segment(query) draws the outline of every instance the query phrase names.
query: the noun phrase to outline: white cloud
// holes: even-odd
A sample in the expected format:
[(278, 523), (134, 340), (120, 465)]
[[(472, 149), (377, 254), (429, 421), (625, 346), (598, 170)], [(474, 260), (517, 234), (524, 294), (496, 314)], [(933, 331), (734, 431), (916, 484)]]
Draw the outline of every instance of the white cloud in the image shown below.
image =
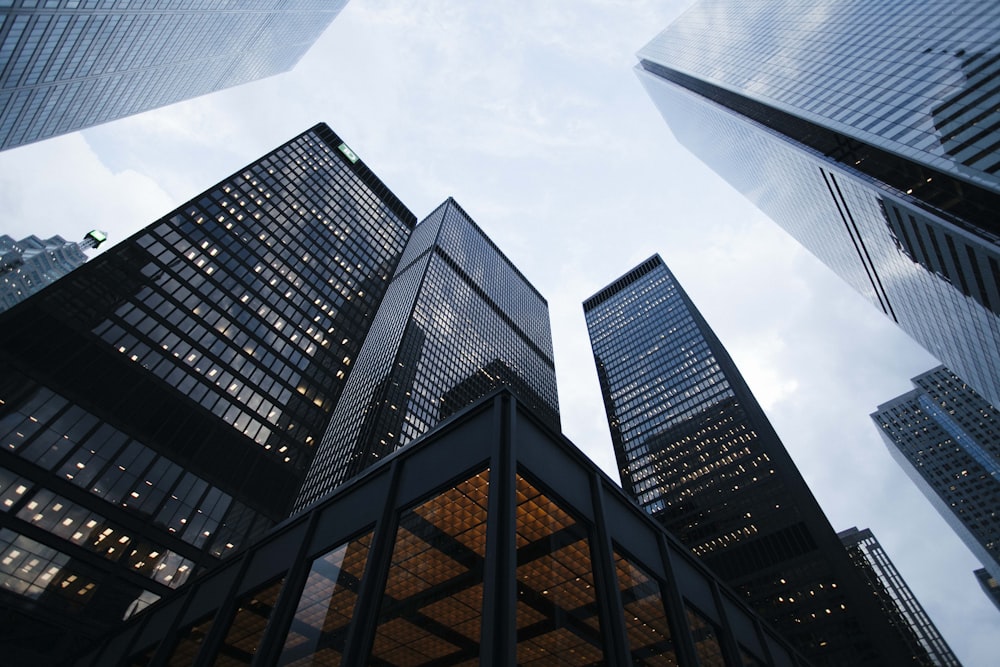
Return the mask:
[(120, 241), (174, 206), (173, 200), (148, 175), (132, 169), (110, 170), (95, 155), (81, 135), (72, 134), (0, 153), (0, 207), (5, 212), (1, 231), (17, 238), (33, 234), (43, 237), (58, 234), (69, 240), (80, 240), (87, 231), (96, 228), (108, 232), (110, 243)]

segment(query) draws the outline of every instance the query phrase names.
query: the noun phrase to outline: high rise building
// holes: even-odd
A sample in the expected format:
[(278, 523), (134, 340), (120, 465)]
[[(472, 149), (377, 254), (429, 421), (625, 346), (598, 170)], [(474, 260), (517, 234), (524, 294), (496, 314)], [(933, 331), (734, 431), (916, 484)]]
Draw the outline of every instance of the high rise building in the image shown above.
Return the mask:
[(377, 665), (381, 666), (508, 665), (579, 667), (605, 665), (804, 667), (807, 662), (696, 558), (639, 509), (576, 448), (502, 389), (420, 440), (349, 481), (245, 551), (128, 622), (96, 650), (75, 660), (75, 667), (118, 665)]
[(936, 667), (959, 667), (960, 663), (881, 545), (870, 530), (853, 527), (838, 534), (852, 561), (867, 583), (873, 594), (878, 600), (884, 612), (900, 630), (903, 636), (908, 640), (915, 655), (924, 654), (927, 658), (924, 664)]
[(551, 427), (559, 431), (558, 403), (547, 301), (539, 293), (451, 197), (416, 226), (364, 344), (295, 507), (300, 510), (372, 464), (427, 432), (442, 420), (500, 386), (510, 387), (529, 407), (539, 412)]
[(653, 256), (584, 302), (584, 309), (623, 487), (647, 511), (742, 595), (757, 610), (817, 665), (908, 665), (912, 655), (858, 576), (841, 543), (728, 353), (659, 256)]
[(1000, 582), (994, 577), (984, 568), (973, 571), (983, 591), (994, 605), (1000, 610)]
[(0, 10), (0, 150), (77, 130), (290, 70), (343, 8), (348, 0), (242, 0), (238, 3), (221, 0), (66, 0), (62, 1), (8, 0)]
[(7, 235), (0, 235), (0, 313), (8, 309), (86, 262), (85, 250), (98, 247), (108, 237), (98, 229), (86, 234), (82, 242), (70, 242), (57, 235), (43, 241), (34, 235), (18, 241)]
[(678, 140), (915, 339), (994, 404), (1000, 404), (1000, 224), (1000, 129), (996, 108), (1000, 93), (1000, 4), (983, 0), (962, 0), (945, 5), (929, 0), (907, 2), (827, 0), (810, 4), (808, 12), (792, 0), (701, 0), (639, 52), (638, 76)]
[(182, 584), (193, 571), (218, 563), (287, 515), (416, 219), (329, 128), (320, 124), (259, 159), (0, 316), (0, 613), (6, 664), (51, 664), (141, 605)]
[(871, 416), (879, 428), (891, 454), (994, 579), (1000, 580), (1000, 413), (950, 370), (942, 366), (912, 378), (915, 389), (881, 405)]

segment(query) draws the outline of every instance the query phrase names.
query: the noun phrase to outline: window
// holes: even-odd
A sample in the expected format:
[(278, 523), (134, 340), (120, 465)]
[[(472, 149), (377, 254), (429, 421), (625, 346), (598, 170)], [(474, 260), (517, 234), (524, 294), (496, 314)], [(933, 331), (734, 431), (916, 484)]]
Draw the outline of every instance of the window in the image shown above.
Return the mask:
[(434, 660), (447, 660), (447, 664), (463, 664), (478, 657), (482, 606), (482, 575), (484, 562), (488, 487), (488, 470), (474, 476), (403, 514), (397, 531), (390, 570), (379, 613), (378, 624), (370, 661), (398, 665), (422, 664)]
[(518, 595), (516, 616), (517, 638), (517, 662), (522, 665), (589, 665), (604, 662), (604, 645), (596, 602), (587, 529), (519, 475), (517, 479), (517, 581)]
[(368, 533), (335, 548), (314, 561), (303, 590), (279, 660), (278, 665), (310, 664), (335, 666), (340, 664), (348, 630), (364, 572), (373, 532)]

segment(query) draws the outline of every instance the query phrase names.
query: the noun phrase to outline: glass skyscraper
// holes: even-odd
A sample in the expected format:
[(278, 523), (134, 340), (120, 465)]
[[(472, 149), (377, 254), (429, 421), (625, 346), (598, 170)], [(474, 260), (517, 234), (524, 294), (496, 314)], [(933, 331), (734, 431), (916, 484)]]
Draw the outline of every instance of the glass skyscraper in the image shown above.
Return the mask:
[(870, 529), (858, 529), (854, 527), (838, 533), (852, 561), (861, 573), (886, 614), (902, 629), (904, 637), (908, 639), (915, 654), (926, 654), (925, 664), (937, 667), (960, 667), (960, 663), (887, 554)]
[(0, 609), (4, 609), (4, 661), (13, 664), (52, 664), (133, 611), (183, 583), (193, 573), (233, 553), (288, 514), (416, 219), (329, 127), (318, 125), (230, 176), (43, 291), (0, 315)]
[(915, 389), (881, 405), (872, 416), (892, 455), (950, 526), (980, 561), (993, 579), (1000, 580), (1000, 413), (946, 367), (937, 367), (912, 379)]
[(8, 235), (0, 235), (0, 313), (47, 286), (87, 261), (85, 250), (97, 247), (106, 240), (106, 234), (94, 229), (86, 235), (82, 242), (69, 242), (58, 235), (44, 240), (32, 236), (16, 241)]
[(297, 511), (323, 496), (335, 487), (430, 430), (442, 420), (502, 385), (511, 388), (526, 405), (536, 410), (555, 431), (560, 428), (548, 303), (454, 200), (450, 198), (416, 226), (366, 340), (296, 504)]
[(1000, 4), (983, 0), (962, 0), (945, 5), (927, 0), (909, 2), (828, 0), (802, 5), (791, 0), (701, 0), (639, 52), (638, 76), (679, 142), (735, 187), (909, 334), (995, 404), (1000, 404), (1000, 244), (1000, 123), (996, 110), (1000, 95)]
[(623, 487), (648, 512), (697, 555), (817, 665), (909, 665), (912, 655), (853, 567), (841, 543), (731, 358), (659, 256), (653, 256), (584, 302), (584, 309)]
[(6, 0), (0, 10), (0, 150), (62, 134), (290, 70), (344, 7), (346, 0), (59, 0)]

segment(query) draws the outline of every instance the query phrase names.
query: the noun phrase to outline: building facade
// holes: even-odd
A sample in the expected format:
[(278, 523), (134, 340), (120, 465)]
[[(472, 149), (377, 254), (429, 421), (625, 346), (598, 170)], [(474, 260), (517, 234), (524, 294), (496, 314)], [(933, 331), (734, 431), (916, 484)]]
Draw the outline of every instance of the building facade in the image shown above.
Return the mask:
[(912, 379), (915, 389), (879, 406), (872, 416), (891, 454), (950, 526), (980, 561), (993, 579), (1000, 580), (1000, 413), (950, 370), (942, 366), (931, 370)]
[(45, 240), (32, 236), (16, 241), (8, 235), (0, 235), (0, 313), (8, 309), (86, 262), (85, 250), (96, 248), (108, 237), (102, 232), (95, 230), (87, 233), (82, 242), (70, 242), (57, 235)]
[(448, 199), (416, 226), (366, 340), (295, 507), (299, 511), (362, 470), (427, 432), (443, 419), (502, 385), (511, 388), (524, 402), (544, 416), (555, 430), (559, 429), (558, 403), (547, 302), (453, 199)]
[(881, 545), (870, 530), (853, 527), (838, 534), (855, 566), (868, 584), (871, 591), (878, 599), (884, 612), (908, 640), (915, 655), (925, 655), (927, 659), (923, 664), (935, 667), (960, 667), (960, 663)]
[(809, 658), (819, 665), (905, 665), (913, 658), (853, 568), (842, 545), (731, 358), (659, 256), (651, 257), (583, 303), (623, 488), (659, 522), (704, 561)]
[(426, 665), (655, 665), (689, 667), (760, 666), (805, 666), (807, 662), (680, 544), (640, 510), (574, 446), (503, 389), (345, 483), (304, 514), (294, 517), (253, 547), (131, 621), (98, 650), (75, 661), (75, 667), (118, 664), (228, 664), (383, 666)]
[(41, 3), (36, 0), (8, 0), (0, 10), (0, 150), (77, 130), (279, 73), (292, 68), (343, 8), (347, 0), (242, 0), (238, 3), (215, 0), (60, 0)]
[(984, 567), (973, 571), (983, 591), (994, 605), (1000, 610), (1000, 582), (990, 574)]
[(929, 351), (995, 404), (1000, 403), (1000, 234), (995, 212), (1000, 208), (1000, 132), (996, 109), (1000, 94), (1000, 5), (982, 0), (964, 0), (943, 6), (930, 0), (908, 2), (904, 11), (891, 0), (864, 2), (828, 0), (812, 4), (807, 12), (790, 0), (747, 3), (734, 0), (701, 0), (639, 52), (638, 76), (679, 142), (714, 170)]
[(233, 553), (287, 515), (416, 219), (328, 127), (319, 124), (216, 185), (0, 317), (0, 606), (5, 620), (2, 640), (7, 664), (51, 664), (141, 605), (162, 596), (196, 572)]

